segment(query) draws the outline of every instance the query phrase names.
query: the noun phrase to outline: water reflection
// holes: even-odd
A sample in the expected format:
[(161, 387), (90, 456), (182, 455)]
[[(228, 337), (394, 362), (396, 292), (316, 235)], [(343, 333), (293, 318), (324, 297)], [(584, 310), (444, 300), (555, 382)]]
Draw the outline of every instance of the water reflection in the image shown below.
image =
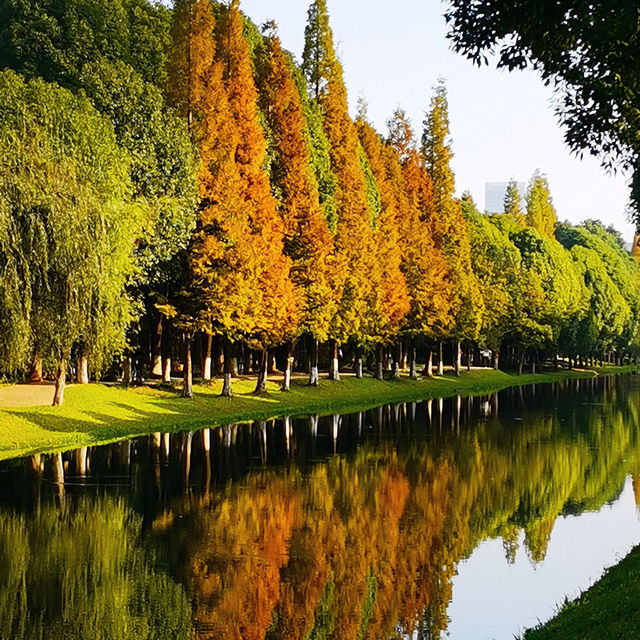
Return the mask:
[[(618, 497), (629, 475), (633, 476), (636, 496), (640, 493), (639, 378), (629, 376), (508, 390), (497, 395), (392, 405), (354, 414), (290, 418), (171, 434), (157, 433), (134, 441), (5, 463), (0, 474), (0, 638), (186, 638), (289, 639), (413, 637), (438, 639), (447, 628), (453, 581), (460, 563), (485, 539), (502, 539), (505, 563), (513, 562), (522, 544), (532, 564), (543, 563), (557, 517), (594, 511)], [(491, 571), (479, 578), (490, 583)]]

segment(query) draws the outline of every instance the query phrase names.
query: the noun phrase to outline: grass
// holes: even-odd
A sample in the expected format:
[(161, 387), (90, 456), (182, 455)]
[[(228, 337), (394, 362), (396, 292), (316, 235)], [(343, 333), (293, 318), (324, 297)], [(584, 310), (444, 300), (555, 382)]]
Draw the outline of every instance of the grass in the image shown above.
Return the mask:
[(66, 389), (63, 407), (34, 407), (0, 408), (0, 459), (52, 452), (106, 443), (149, 433), (203, 428), (228, 423), (270, 419), (277, 416), (315, 413), (322, 414), (363, 410), (390, 402), (411, 401), (462, 394), (467, 395), (489, 393), (512, 386), (548, 382), (613, 373), (623, 373), (637, 370), (635, 366), (517, 375), (486, 369), (464, 371), (460, 378), (447, 374), (433, 379), (381, 381), (368, 377), (359, 380), (347, 375), (339, 383), (322, 379), (318, 388), (310, 389), (301, 378), (293, 381), (291, 391), (284, 393), (279, 390), (279, 380), (269, 380), (267, 395), (252, 396), (255, 379), (245, 378), (234, 380), (234, 398), (219, 397), (221, 381), (194, 386), (194, 400), (181, 399), (179, 390), (144, 387), (130, 388), (97, 384), (71, 386)]
[(637, 640), (640, 636), (640, 608), (638, 604), (640, 600), (640, 546), (635, 548), (617, 565), (608, 569), (600, 580), (575, 600), (564, 604), (556, 616), (549, 622), (526, 632), (522, 640)]

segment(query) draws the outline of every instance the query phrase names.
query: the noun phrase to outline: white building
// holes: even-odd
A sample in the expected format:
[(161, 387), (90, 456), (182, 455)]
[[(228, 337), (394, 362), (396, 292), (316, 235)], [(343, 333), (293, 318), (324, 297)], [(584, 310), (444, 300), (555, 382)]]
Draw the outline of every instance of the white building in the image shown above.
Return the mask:
[[(485, 208), (488, 213), (504, 213), (504, 200), (509, 183), (510, 182), (487, 182), (485, 185)], [(526, 186), (524, 182), (517, 182), (517, 187), (522, 199), (522, 204), (524, 209), (524, 199), (526, 190)]]

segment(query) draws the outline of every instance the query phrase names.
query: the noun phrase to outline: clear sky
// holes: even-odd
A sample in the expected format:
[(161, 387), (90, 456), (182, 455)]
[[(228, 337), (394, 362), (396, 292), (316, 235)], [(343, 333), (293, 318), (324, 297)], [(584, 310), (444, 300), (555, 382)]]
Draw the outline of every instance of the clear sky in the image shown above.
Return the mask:
[[(450, 51), (443, 14), (447, 4), (436, 0), (327, 0), (334, 36), (343, 65), (353, 114), (358, 96), (364, 96), (369, 104), (369, 116), (379, 131), (386, 132), (386, 121), (398, 104), (406, 110), (417, 131), (421, 130), (424, 113), (428, 106), (432, 87), (440, 76), (447, 81), (457, 192), (470, 191), (480, 209), (485, 207), (484, 183), (490, 181), (517, 180), (527, 182), (537, 167), (547, 175), (559, 219), (576, 222), (593, 217), (614, 225), (629, 242), (633, 237), (633, 227), (626, 219), (627, 186), (625, 176), (608, 176), (600, 166), (599, 161), (590, 157), (580, 160), (571, 155), (563, 142), (563, 133), (556, 120), (551, 103), (552, 93), (533, 72), (510, 73), (489, 68), (478, 68), (461, 56)], [(282, 44), (301, 60), (308, 0), (242, 0), (241, 9), (259, 25), (271, 18), (278, 23)]]

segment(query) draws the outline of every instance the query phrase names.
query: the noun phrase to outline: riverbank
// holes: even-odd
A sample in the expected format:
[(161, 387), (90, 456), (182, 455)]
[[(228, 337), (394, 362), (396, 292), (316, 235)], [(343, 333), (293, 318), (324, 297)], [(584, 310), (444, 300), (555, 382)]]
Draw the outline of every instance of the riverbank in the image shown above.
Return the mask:
[(554, 640), (560, 638), (570, 640), (635, 640), (640, 637), (640, 608), (638, 604), (640, 596), (640, 547), (636, 547), (618, 564), (608, 569), (600, 580), (575, 600), (564, 604), (557, 615), (549, 622), (524, 634), (523, 640)]
[(221, 381), (194, 385), (194, 400), (181, 399), (179, 388), (123, 387), (102, 384), (72, 385), (66, 389), (64, 405), (60, 407), (2, 407), (0, 394), (0, 459), (52, 452), (106, 443), (154, 432), (177, 431), (254, 420), (266, 420), (277, 416), (314, 413), (322, 414), (363, 410), (390, 402), (415, 401), (430, 398), (491, 393), (509, 387), (637, 371), (637, 366), (627, 366), (517, 375), (486, 369), (463, 371), (460, 377), (449, 374), (431, 379), (411, 380), (405, 377), (397, 381), (379, 381), (369, 377), (359, 379), (346, 375), (339, 383), (323, 379), (317, 388), (308, 388), (303, 378), (293, 380), (291, 392), (280, 392), (280, 379), (269, 380), (265, 396), (254, 396), (255, 379), (250, 377), (235, 379), (233, 386), (235, 397), (220, 398)]

